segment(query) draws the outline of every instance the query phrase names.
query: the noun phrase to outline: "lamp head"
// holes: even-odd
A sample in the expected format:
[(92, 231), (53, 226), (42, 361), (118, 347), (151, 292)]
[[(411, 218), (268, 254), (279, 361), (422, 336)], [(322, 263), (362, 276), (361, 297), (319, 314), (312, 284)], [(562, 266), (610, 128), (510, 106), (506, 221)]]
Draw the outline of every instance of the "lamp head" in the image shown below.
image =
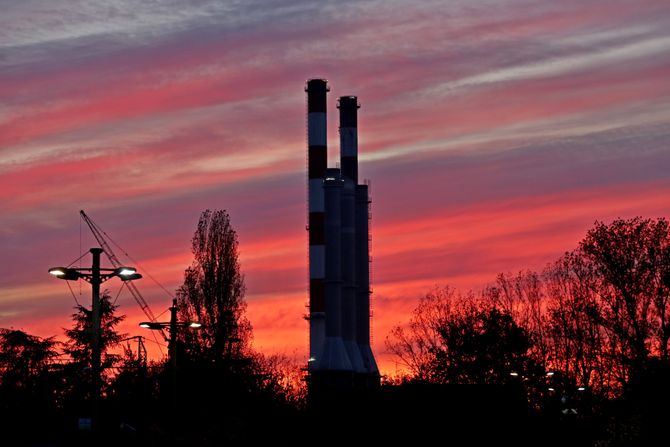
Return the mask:
[(158, 322), (141, 322), (139, 325), (140, 327), (149, 329), (154, 330), (159, 330), (163, 328), (162, 324)]
[(50, 274), (60, 279), (67, 280), (76, 280), (80, 278), (80, 274), (76, 270), (63, 267), (56, 267), (54, 268), (50, 268), (48, 271)]
[(48, 270), (49, 273), (57, 277), (60, 277), (65, 275), (66, 274), (65, 270), (67, 269), (60, 267), (56, 267)]
[(119, 267), (115, 270), (115, 274), (122, 277), (127, 277), (131, 275), (136, 274), (136, 269), (131, 267)]
[(202, 326), (202, 324), (198, 322), (191, 322), (189, 325), (190, 328), (201, 328)]
[(125, 281), (129, 281), (141, 279), (142, 277), (142, 275), (138, 273), (134, 273), (126, 276), (119, 276), (120, 279), (125, 282)]
[(114, 270), (114, 275), (118, 276), (122, 281), (128, 281), (142, 278), (142, 275), (138, 273), (136, 269), (132, 267), (128, 267), (122, 266)]

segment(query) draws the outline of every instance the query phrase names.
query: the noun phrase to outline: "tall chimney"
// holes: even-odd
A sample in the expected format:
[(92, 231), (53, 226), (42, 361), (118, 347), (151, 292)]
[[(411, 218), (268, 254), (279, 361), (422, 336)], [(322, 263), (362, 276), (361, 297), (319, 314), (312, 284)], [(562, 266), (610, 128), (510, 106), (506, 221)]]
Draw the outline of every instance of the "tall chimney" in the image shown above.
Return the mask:
[(342, 337), (354, 371), (358, 373), (366, 373), (356, 338), (356, 264), (355, 221), (356, 207), (355, 200), (357, 177), (357, 111), (359, 107), (356, 96), (344, 96), (339, 98), (338, 105), (340, 113), (340, 146), (341, 168), (343, 183), (341, 210), (342, 225), (341, 236), (342, 300)]
[(327, 93), (329, 89), (326, 79), (309, 79), (305, 89), (307, 93), (308, 149), (308, 198), (309, 220), (308, 226), (309, 236), (309, 263), (310, 281), (309, 304), (310, 344), (310, 354), (309, 369), (313, 369), (320, 357), (320, 352), (325, 339), (325, 296), (324, 291), (325, 269), (325, 212), (323, 181), (326, 173), (327, 163)]
[(379, 377), (379, 371), (370, 346), (370, 295), (371, 291), (369, 269), (370, 256), (369, 251), (369, 209), (370, 199), (367, 185), (357, 185), (356, 190), (356, 279), (357, 283), (356, 302), (356, 337), (364, 366), (367, 372), (373, 376)]
[(358, 152), (357, 111), (360, 107), (356, 96), (343, 96), (339, 98), (338, 105), (340, 113), (340, 145), (341, 169), (343, 178), (348, 178), (352, 180), (354, 184), (358, 184)]
[(342, 315), (342, 302), (341, 297), (342, 291), (341, 254), (341, 201), (343, 182), (339, 169), (327, 169), (323, 185), (325, 200), (325, 247), (326, 251), (325, 266), (325, 290), (326, 320), (325, 330), (326, 335), (321, 356), (316, 363), (316, 369), (320, 371), (352, 371), (352, 366), (342, 339), (342, 319), (348, 317)]

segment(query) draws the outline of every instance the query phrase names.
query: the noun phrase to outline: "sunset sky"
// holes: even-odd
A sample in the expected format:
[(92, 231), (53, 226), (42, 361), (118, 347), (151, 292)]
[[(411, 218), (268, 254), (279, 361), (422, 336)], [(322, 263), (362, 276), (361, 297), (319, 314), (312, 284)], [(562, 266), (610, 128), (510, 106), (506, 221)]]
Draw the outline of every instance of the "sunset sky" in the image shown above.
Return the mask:
[[(537, 269), (574, 247), (596, 219), (670, 216), (670, 3), (666, 0), (587, 0), (311, 1), (134, 1), (126, 0), (0, 1), (0, 327), (11, 327), (42, 336), (61, 335), (76, 304), (65, 283), (46, 274), (49, 267), (67, 264), (96, 243), (78, 215), (82, 208), (170, 292), (179, 286), (190, 260), (190, 240), (202, 209), (226, 208), (239, 235), (240, 259), (247, 286), (248, 315), (254, 327), (255, 346), (266, 353), (285, 353), (306, 362), (308, 339), (305, 306), (307, 302), (306, 113), (304, 82), (317, 76), (329, 79), (329, 156), (331, 165), (339, 158), (336, 99), (342, 95), (357, 95), (362, 105), (359, 114), (360, 176), (371, 180), (373, 200), (373, 345), (384, 373), (394, 373), (395, 363), (384, 351), (384, 339), (392, 325), (407, 320), (419, 297), (437, 284), (479, 290), (501, 272)], [(127, 318), (121, 329), (131, 335), (147, 334), (136, 326), (143, 318), (131, 295), (123, 290), (118, 301)], [(170, 306), (170, 296), (146, 278), (137, 284), (156, 315)], [(77, 299), (90, 303), (90, 287), (73, 283)], [(115, 297), (121, 284), (114, 279), (106, 285)]]

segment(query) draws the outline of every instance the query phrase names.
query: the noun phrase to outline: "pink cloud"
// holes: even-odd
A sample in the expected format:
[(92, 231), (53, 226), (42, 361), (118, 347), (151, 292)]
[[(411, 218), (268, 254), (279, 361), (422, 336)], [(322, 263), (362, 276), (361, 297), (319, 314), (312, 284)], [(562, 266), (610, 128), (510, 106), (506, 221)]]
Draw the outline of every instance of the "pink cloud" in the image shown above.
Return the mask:
[[(490, 15), (477, 8), (394, 7), (383, 5), (324, 15), (315, 7), (296, 15), (273, 10), (255, 12), (241, 24), (199, 23), (144, 36), (142, 42), (93, 34), (78, 41), (46, 42), (31, 49), (22, 65), (0, 65), (0, 156), (6, 161), (0, 168), (0, 234), (5, 274), (0, 280), (0, 325), (20, 327), (40, 335), (55, 335), (68, 324), (73, 301), (65, 285), (47, 276), (46, 268), (76, 258), (79, 235), (78, 209), (84, 208), (139, 259), (171, 293), (166, 293), (145, 278), (140, 286), (157, 314), (165, 309), (190, 260), (189, 241), (202, 208), (228, 208), (240, 238), (240, 258), (248, 284), (249, 316), (255, 328), (256, 345), (268, 352), (294, 352), (306, 356), (307, 324), (302, 319), (306, 304), (305, 115), (303, 81), (310, 76), (327, 76), (331, 81), (329, 138), (331, 161), (337, 156), (336, 96), (356, 93), (363, 104), (360, 112), (361, 174), (373, 179), (374, 345), (384, 372), (394, 371), (393, 359), (384, 353), (383, 339), (391, 326), (406, 319), (418, 297), (435, 284), (449, 283), (465, 289), (480, 287), (501, 271), (540, 267), (577, 242), (596, 218), (663, 215), (668, 191), (667, 153), (670, 64), (663, 51), (632, 55), (525, 77), (523, 69), (579, 57), (587, 58), (632, 43), (665, 37), (670, 14), (666, 1), (594, 3), (573, 1), (529, 7), (527, 2), (510, 2)], [(141, 314), (125, 292), (120, 299), (128, 318), (122, 329), (135, 335)], [(517, 69), (522, 75), (449, 89), (458, 80), (497, 73)], [(95, 244), (83, 227), (83, 250)]]

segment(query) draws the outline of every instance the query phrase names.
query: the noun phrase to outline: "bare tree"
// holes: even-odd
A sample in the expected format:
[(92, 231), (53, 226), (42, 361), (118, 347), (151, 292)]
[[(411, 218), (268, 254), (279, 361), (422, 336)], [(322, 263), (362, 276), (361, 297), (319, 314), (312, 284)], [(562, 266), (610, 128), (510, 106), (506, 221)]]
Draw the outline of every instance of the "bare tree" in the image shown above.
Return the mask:
[(517, 324), (524, 329), (531, 339), (531, 356), (540, 364), (544, 364), (548, 361), (549, 349), (546, 331), (546, 311), (544, 285), (542, 279), (538, 273), (528, 270), (520, 272), (516, 275), (500, 273), (497, 277), (495, 285), (487, 287), (483, 292), (483, 297), (495, 307), (501, 309), (512, 316)]
[(652, 355), (664, 361), (668, 360), (668, 340), (670, 336), (670, 319), (668, 277), (670, 237), (666, 219), (651, 220), (638, 218), (628, 220), (618, 219), (609, 224), (597, 222), (580, 243), (578, 248), (547, 268), (544, 273), (549, 304), (549, 328), (552, 340), (553, 362), (563, 372), (574, 377), (579, 383), (588, 384), (608, 395), (614, 395), (634, 380)]
[(611, 394), (613, 388), (612, 378), (616, 376), (611, 359), (607, 354), (606, 336), (600, 325), (599, 309), (596, 296), (593, 292), (597, 278), (591, 266), (576, 252), (567, 253), (557, 261), (546, 268), (544, 273), (548, 302), (547, 330), (549, 335), (550, 353), (549, 365), (552, 370), (557, 370), (574, 379), (577, 384), (590, 387), (605, 394)]
[(385, 341), (387, 349), (398, 358), (403, 366), (407, 368), (413, 378), (430, 382), (435, 358), (435, 352), (440, 349), (441, 341), (439, 330), (439, 322), (448, 318), (454, 311), (456, 301), (460, 299), (455, 289), (447, 286), (442, 288), (436, 288), (421, 298), (418, 305), (413, 312), (407, 325), (398, 325), (393, 328)]
[(667, 361), (669, 357), (670, 323), (670, 228), (667, 220), (663, 219), (649, 222), (649, 231), (647, 236), (649, 240), (647, 256), (653, 269), (652, 278), (650, 286), (653, 304), (653, 313), (656, 320), (656, 340), (653, 347), (662, 361)]
[(646, 361), (654, 348), (664, 360), (668, 354), (668, 297), (667, 286), (664, 281), (664, 259), (670, 237), (665, 219), (654, 221), (638, 217), (628, 220), (618, 219), (607, 225), (598, 221), (581, 242), (579, 249), (599, 277), (595, 292), (599, 298), (601, 323), (608, 334), (612, 352), (618, 354), (622, 365), (629, 368), (629, 373), (636, 374)]

